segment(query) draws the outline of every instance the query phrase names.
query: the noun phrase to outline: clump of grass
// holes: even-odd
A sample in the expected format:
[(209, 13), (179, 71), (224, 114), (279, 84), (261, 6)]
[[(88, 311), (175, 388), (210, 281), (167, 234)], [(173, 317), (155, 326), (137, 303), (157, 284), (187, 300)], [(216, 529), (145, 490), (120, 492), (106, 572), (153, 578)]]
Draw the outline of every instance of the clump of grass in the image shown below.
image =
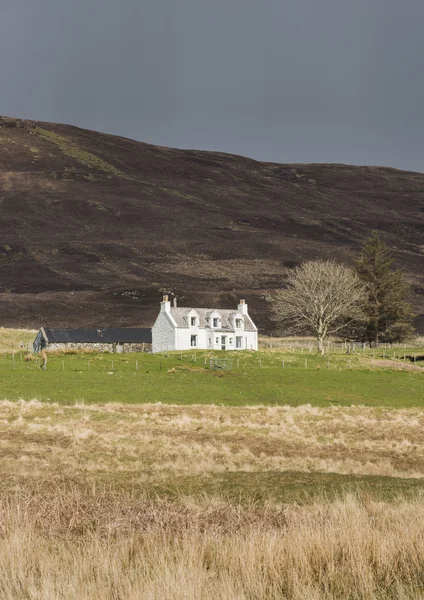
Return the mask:
[(82, 149), (66, 137), (55, 133), (49, 130), (43, 128), (37, 127), (35, 131), (39, 136), (55, 144), (66, 155), (78, 161), (91, 169), (98, 170), (111, 175), (122, 178), (128, 178), (128, 176), (116, 167), (108, 163), (94, 154)]

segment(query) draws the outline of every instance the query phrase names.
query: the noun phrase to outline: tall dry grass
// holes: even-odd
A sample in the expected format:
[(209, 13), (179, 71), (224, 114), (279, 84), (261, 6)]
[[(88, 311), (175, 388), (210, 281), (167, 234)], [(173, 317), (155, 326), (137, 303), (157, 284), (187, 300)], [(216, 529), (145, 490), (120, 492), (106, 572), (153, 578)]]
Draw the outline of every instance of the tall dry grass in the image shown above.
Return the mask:
[[(379, 493), (312, 495), (302, 505), (298, 496), (283, 504), (268, 488), (255, 503), (256, 493), (222, 495), (213, 488), (214, 476), (244, 472), (244, 485), (255, 487), (255, 476), (266, 471), (298, 470), (297, 477), (302, 482), (301, 472), (407, 474), (417, 480), (424, 475), (424, 413), (419, 409), (389, 410), (379, 408), (245, 407), (146, 405), (63, 406), (36, 402), (0, 402), (0, 600), (291, 600), (336, 600), (424, 599), (424, 497), (413, 491), (385, 503)], [(193, 481), (212, 482), (200, 492), (191, 486)]]
[(181, 498), (177, 501), (93, 494), (57, 488), (53, 493), (11, 496), (0, 501), (0, 597), (4, 600), (94, 600), (282, 600), (336, 599), (369, 600), (377, 598), (416, 599), (424, 597), (424, 505), (421, 499), (402, 501), (395, 505), (350, 496), (329, 504), (323, 501), (306, 506), (241, 507), (221, 500)]

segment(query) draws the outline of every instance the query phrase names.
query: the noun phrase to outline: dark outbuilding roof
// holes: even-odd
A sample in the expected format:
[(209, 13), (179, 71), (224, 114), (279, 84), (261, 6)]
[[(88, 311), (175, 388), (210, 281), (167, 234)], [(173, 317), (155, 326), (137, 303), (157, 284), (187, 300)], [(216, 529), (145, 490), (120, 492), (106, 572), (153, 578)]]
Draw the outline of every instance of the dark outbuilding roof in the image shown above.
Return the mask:
[(152, 330), (147, 328), (121, 328), (77, 329), (43, 328), (46, 337), (49, 343), (90, 343), (94, 344), (131, 343), (152, 343)]

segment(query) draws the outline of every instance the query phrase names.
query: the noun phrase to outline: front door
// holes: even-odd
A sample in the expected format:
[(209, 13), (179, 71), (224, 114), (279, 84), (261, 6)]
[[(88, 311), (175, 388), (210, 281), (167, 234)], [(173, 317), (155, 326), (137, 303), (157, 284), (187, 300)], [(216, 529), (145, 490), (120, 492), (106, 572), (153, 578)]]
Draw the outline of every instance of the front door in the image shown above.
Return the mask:
[(226, 350), (226, 336), (221, 336), (221, 350)]

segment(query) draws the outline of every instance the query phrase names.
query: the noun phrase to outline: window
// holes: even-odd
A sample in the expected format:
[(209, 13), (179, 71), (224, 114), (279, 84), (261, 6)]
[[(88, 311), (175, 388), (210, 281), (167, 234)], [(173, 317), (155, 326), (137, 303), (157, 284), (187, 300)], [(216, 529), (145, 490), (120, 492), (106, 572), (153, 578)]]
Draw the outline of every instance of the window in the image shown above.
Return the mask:
[(216, 328), (218, 327), (219, 319), (217, 318), (213, 318), (213, 327)]
[(242, 326), (242, 319), (239, 318), (235, 320), (237, 330), (238, 328), (239, 330)]
[(196, 324), (196, 317), (191, 317), (191, 326), (195, 326)]
[(191, 347), (197, 347), (197, 335), (191, 335)]
[(242, 347), (242, 338), (243, 340), (242, 336), (236, 336), (236, 348), (241, 349)]
[(219, 337), (216, 337), (216, 342), (218, 345), (219, 341)]
[(231, 338), (229, 338), (229, 344), (232, 345), (233, 343), (233, 339)]

